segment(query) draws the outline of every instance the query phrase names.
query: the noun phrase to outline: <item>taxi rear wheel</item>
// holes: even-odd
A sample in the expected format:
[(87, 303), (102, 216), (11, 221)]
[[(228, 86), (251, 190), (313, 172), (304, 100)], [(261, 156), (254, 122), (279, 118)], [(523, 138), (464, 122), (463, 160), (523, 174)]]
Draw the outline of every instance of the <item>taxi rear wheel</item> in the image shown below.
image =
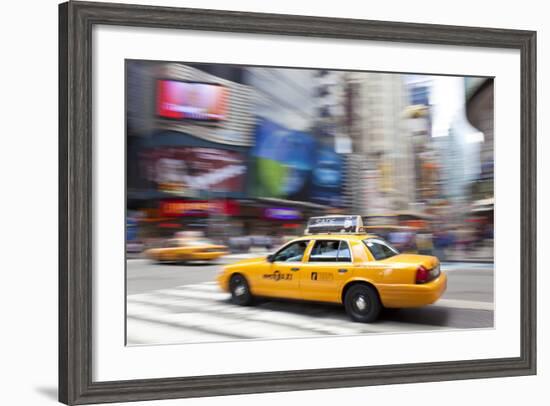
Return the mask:
[(369, 323), (375, 321), (378, 317), (382, 308), (382, 306), (376, 289), (369, 285), (362, 284), (351, 286), (345, 295), (344, 302), (346, 311), (352, 320), (359, 322)]
[(245, 306), (252, 304), (253, 298), (247, 281), (244, 276), (238, 274), (234, 274), (230, 279), (229, 285), (230, 289), (231, 297), (231, 301), (235, 304)]

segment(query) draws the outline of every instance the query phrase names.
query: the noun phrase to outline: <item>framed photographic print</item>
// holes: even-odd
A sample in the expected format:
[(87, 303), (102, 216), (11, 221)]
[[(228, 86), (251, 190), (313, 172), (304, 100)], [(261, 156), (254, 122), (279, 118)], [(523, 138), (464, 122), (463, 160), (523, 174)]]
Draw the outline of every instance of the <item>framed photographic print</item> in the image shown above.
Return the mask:
[(527, 31), (100, 3), (68, 2), (59, 7), (59, 160), (59, 264), (59, 401), (77, 404), (239, 394), (536, 374), (536, 139), (535, 32)]

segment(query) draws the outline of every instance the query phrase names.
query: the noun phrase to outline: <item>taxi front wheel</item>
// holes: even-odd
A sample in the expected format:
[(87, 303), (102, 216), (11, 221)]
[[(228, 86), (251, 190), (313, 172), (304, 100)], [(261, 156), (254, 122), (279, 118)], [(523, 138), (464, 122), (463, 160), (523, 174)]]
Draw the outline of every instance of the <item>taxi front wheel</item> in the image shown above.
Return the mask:
[(250, 291), (248, 283), (245, 278), (245, 277), (239, 274), (234, 274), (230, 279), (229, 285), (230, 289), (231, 297), (231, 301), (235, 304), (245, 306), (252, 304), (253, 300), (253, 297)]
[(349, 288), (345, 295), (344, 302), (346, 311), (353, 321), (368, 323), (375, 321), (378, 317), (382, 308), (382, 306), (376, 290), (372, 286), (366, 285), (356, 285)]

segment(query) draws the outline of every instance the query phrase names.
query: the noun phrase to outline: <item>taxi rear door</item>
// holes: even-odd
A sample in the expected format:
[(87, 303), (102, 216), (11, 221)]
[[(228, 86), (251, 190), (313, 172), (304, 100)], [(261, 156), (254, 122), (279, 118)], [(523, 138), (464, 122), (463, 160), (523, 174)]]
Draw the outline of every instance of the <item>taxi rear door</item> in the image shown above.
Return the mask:
[(313, 245), (302, 265), (300, 275), (300, 290), (302, 299), (308, 300), (332, 302), (340, 302), (339, 292), (342, 286), (352, 273), (352, 268), (353, 264), (352, 260), (351, 249), (348, 241), (335, 239), (324, 239), (313, 241)]

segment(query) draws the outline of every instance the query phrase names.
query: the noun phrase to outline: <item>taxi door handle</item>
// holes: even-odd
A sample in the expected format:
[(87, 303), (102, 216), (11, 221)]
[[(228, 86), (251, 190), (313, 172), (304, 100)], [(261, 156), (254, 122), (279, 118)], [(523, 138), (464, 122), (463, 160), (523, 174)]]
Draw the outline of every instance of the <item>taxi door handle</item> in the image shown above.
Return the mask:
[(339, 269), (338, 272), (341, 273), (345, 273), (349, 270), (345, 269)]
[(291, 268), (291, 271), (297, 271), (301, 269), (297, 267), (296, 267), (295, 268)]

